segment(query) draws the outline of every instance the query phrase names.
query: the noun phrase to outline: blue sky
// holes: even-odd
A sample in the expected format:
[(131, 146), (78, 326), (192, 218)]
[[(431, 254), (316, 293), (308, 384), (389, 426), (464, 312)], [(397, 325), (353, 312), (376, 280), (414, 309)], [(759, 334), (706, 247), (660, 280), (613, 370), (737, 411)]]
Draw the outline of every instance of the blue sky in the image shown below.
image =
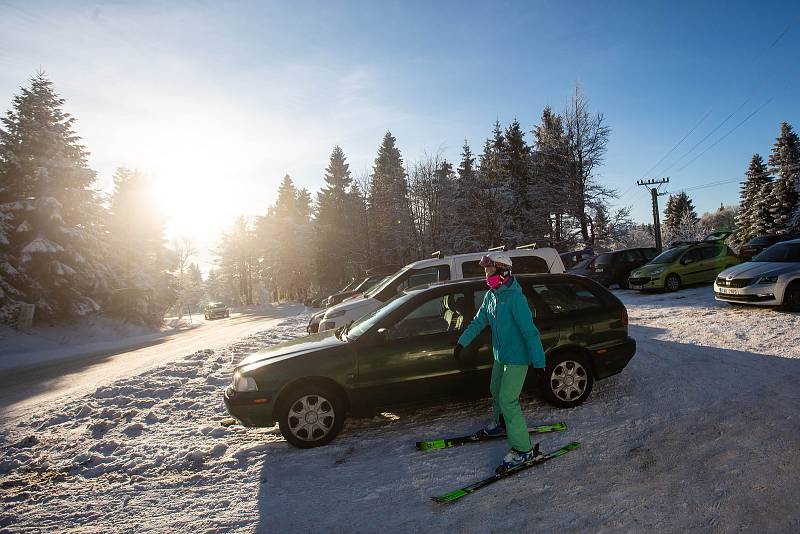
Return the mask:
[[(407, 162), (438, 150), (456, 162), (465, 137), (478, 153), (495, 120), (506, 124), (516, 117), (528, 131), (547, 105), (561, 111), (579, 82), (594, 111), (603, 112), (612, 131), (605, 165), (599, 169), (600, 181), (624, 193), (619, 203), (631, 206), (634, 219), (645, 222), (651, 215), (647, 193), (631, 184), (643, 176), (671, 176), (670, 191), (741, 177), (754, 151), (766, 157), (784, 119), (800, 130), (800, 65), (800, 5), (795, 2), (644, 2), (356, 2), (352, 3), (204, 2), (0, 2), (0, 110), (8, 109), (13, 96), (40, 67), (48, 73), (75, 118), (102, 188), (109, 189), (114, 168), (124, 165), (144, 171), (156, 178), (172, 235), (188, 235), (205, 250), (237, 214), (260, 214), (275, 200), (277, 183), (288, 172), (299, 186), (317, 191), (333, 144), (341, 145), (355, 174), (369, 170), (384, 132), (391, 130)], [(739, 201), (737, 183), (690, 191), (699, 213)], [(651, 168), (695, 125), (695, 131), (656, 168)], [(687, 156), (683, 155), (738, 108), (730, 119)], [(701, 157), (693, 159), (755, 111), (750, 118)]]

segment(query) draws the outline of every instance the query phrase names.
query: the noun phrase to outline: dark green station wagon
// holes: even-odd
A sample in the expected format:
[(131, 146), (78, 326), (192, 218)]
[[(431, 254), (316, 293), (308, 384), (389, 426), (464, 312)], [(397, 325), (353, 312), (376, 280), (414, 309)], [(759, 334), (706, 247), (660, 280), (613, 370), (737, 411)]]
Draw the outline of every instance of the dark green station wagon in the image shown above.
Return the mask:
[[(225, 389), (224, 400), (229, 413), (247, 426), (273, 426), (276, 420), (286, 441), (304, 449), (327, 444), (341, 431), (346, 415), (365, 416), (387, 407), (431, 402), (439, 399), (487, 396), (493, 360), (489, 327), (455, 359), (452, 348), (483, 300), (487, 287), (482, 279), (473, 279), (438, 283), (409, 289), (348, 327), (291, 340), (250, 355), (236, 367), (232, 384)], [(545, 401), (558, 407), (570, 408), (579, 405), (590, 395), (594, 381), (619, 373), (634, 355), (637, 344), (628, 335), (628, 316), (624, 305), (608, 290), (584, 277), (560, 274), (517, 275), (542, 336), (547, 365), (540, 384), (530, 372), (526, 390), (539, 392)]]

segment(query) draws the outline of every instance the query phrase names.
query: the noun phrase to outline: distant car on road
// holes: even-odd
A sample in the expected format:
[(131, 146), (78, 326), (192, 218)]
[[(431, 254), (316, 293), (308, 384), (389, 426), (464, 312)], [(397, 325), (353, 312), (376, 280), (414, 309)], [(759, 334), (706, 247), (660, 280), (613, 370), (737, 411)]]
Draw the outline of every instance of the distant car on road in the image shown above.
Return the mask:
[[(282, 343), (249, 356), (236, 367), (231, 385), (224, 391), (224, 402), (230, 414), (247, 426), (272, 426), (277, 420), (282, 434), (290, 444), (303, 448), (322, 446), (331, 441), (342, 429), (347, 413), (364, 416), (389, 406), (426, 403), (439, 398), (478, 397), (487, 395), (493, 361), (491, 331), (487, 328), (455, 359), (453, 345), (475, 315), (488, 289), (484, 280), (474, 278), (419, 286), (403, 290), (385, 304), (347, 326)], [(529, 372), (525, 390), (538, 391), (545, 401), (557, 407), (572, 408), (589, 398), (594, 382), (622, 371), (636, 352), (636, 341), (628, 336), (628, 315), (624, 304), (608, 290), (586, 278), (564, 274), (516, 275), (532, 309), (546, 354), (546, 368), (540, 382)]]
[(797, 239), (800, 238), (800, 235), (793, 235), (786, 234), (782, 235), (761, 235), (753, 238), (739, 248), (738, 255), (743, 262), (749, 261), (755, 256), (764, 250), (779, 242)]
[(722, 271), (716, 279), (714, 286), (715, 298), (721, 301), (771, 306), (781, 305), (790, 311), (800, 311), (800, 238), (776, 243), (746, 262)]
[(230, 313), (230, 309), (224, 304), (220, 302), (212, 302), (205, 306), (204, 311), (205, 319), (207, 320), (226, 317), (225, 318), (229, 317)]
[(629, 285), (631, 289), (645, 290), (653, 289), (671, 291), (675, 291), (686, 285), (713, 282), (719, 272), (739, 263), (739, 259), (731, 249), (719, 241), (702, 241), (677, 246), (666, 250), (647, 264), (633, 271), (629, 279)]
[(628, 278), (633, 270), (647, 263), (658, 255), (655, 247), (638, 247), (612, 251), (599, 254), (587, 265), (581, 274), (590, 278), (606, 287), (617, 284), (622, 288), (628, 288)]

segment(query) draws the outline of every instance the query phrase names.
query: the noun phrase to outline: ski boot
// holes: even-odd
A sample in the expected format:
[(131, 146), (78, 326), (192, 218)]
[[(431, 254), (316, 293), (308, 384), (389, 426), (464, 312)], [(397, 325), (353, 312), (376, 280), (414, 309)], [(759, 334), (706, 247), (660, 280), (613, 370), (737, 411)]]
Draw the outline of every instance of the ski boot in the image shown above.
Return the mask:
[(539, 445), (538, 443), (533, 446), (531, 450), (526, 452), (521, 452), (512, 448), (503, 459), (503, 463), (495, 469), (497, 474), (503, 474), (516, 467), (523, 464), (537, 459), (543, 456), (539, 449)]

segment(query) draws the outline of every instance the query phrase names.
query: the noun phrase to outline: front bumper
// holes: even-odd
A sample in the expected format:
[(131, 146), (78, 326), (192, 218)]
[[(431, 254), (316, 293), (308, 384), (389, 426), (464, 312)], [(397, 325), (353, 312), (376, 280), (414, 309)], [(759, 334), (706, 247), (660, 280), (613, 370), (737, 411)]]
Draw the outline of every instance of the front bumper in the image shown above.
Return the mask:
[(213, 311), (211, 312), (206, 312), (205, 315), (207, 315), (209, 319), (222, 318), (229, 316), (229, 312), (225, 311)]
[(715, 281), (714, 286), (714, 291), (715, 299), (720, 301), (738, 303), (744, 303), (768, 306), (781, 304), (780, 299), (776, 297), (777, 293), (777, 284), (755, 284), (742, 288), (719, 287)]
[(664, 281), (663, 273), (651, 276), (645, 275), (636, 277), (632, 276), (628, 279), (629, 287), (631, 289), (641, 290), (656, 289), (664, 289), (665, 286)]
[(271, 395), (266, 394), (263, 392), (248, 392), (244, 393), (234, 391), (231, 385), (224, 390), (224, 402), (227, 410), (231, 416), (238, 420), (246, 427), (269, 427), (274, 426), (275, 422), (273, 413), (274, 409), (274, 400)]
[(623, 343), (609, 347), (602, 348), (593, 351), (596, 375), (596, 379), (602, 379), (619, 373), (624, 369), (635, 354), (636, 350), (636, 340), (628, 336)]

